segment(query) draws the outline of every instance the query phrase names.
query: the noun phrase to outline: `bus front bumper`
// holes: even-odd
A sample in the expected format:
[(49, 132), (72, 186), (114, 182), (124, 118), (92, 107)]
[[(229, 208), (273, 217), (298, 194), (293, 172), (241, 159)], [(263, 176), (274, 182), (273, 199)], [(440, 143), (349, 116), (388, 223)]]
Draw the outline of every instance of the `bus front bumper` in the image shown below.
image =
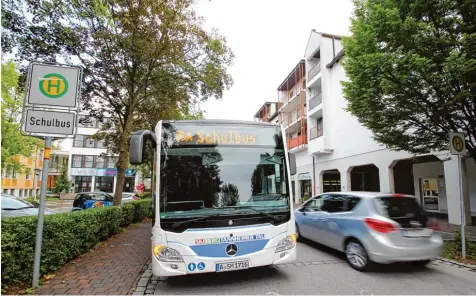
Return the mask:
[(166, 262), (160, 261), (152, 253), (152, 271), (154, 276), (161, 277), (177, 276), (190, 274), (194, 274), (240, 270), (262, 266), (266, 266), (278, 264), (282, 264), (295, 261), (297, 250), (296, 243), (291, 249), (276, 253), (275, 252), (275, 248), (264, 249), (258, 252), (244, 256), (232, 257), (211, 257), (189, 256), (182, 256), (183, 260), (182, 262)]

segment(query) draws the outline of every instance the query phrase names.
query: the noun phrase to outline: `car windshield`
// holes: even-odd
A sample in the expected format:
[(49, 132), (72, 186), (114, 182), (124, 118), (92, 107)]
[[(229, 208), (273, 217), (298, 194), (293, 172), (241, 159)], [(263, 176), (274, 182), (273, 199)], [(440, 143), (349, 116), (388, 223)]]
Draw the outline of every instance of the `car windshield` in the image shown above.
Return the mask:
[[(287, 185), (285, 160), (283, 147), (277, 147), (273, 145), (246, 146), (242, 145), (223, 145), (174, 145), (168, 149), (168, 145), (163, 145), (161, 153), (160, 204), (161, 217), (166, 218), (170, 217), (204, 215), (220, 213), (226, 214), (243, 212), (248, 206), (268, 212), (289, 210), (289, 197)], [(272, 140), (276, 129), (267, 128), (268, 135)]]
[(4, 209), (17, 209), (30, 208), (35, 207), (34, 205), (22, 200), (7, 196), (6, 196), (2, 194), (1, 197), (1, 208)]

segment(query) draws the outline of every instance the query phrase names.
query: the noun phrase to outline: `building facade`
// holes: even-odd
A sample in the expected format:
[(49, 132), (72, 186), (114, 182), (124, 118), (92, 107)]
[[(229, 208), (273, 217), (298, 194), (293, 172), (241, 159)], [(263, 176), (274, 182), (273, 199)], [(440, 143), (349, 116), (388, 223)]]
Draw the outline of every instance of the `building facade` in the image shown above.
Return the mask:
[[(109, 193), (114, 193), (117, 180), (117, 170), (116, 166), (117, 160), (117, 156), (108, 154), (103, 140), (98, 140), (90, 137), (102, 128), (102, 123), (86, 114), (82, 114), (80, 117), (77, 135), (71, 142), (71, 146), (69, 154), (69, 173), (72, 183), (70, 191), (72, 193), (96, 191), (101, 191)], [(124, 186), (124, 192), (133, 192), (138, 178), (135, 170), (131, 169), (126, 169), (126, 178)]]
[(2, 192), (8, 194), (19, 197), (27, 198), (30, 197), (35, 197), (39, 196), (41, 185), (42, 174), (41, 174), (43, 163), (43, 149), (37, 148), (29, 158), (21, 155), (14, 156), (16, 161), (23, 166), (22, 171), (16, 171), (13, 169), (6, 167), (2, 167), (2, 179), (1, 177)]
[[(427, 212), (446, 216), (451, 224), (461, 224), (458, 178), (459, 173), (457, 159), (447, 151), (440, 151), (426, 155), (413, 155), (404, 151), (392, 151), (374, 141), (372, 133), (358, 122), (357, 118), (346, 111), (347, 102), (343, 95), (341, 82), (348, 80), (341, 63), (345, 58), (340, 36), (317, 32), (313, 30), (310, 35), (303, 59), (288, 76), (278, 89), (279, 118), (286, 131), (289, 151), (295, 153), (298, 172), (293, 178), (292, 184), (296, 203), (310, 191), (312, 195), (332, 191), (374, 191), (411, 194), (416, 196), (418, 201)], [(463, 192), (467, 226), (472, 223), (476, 214), (476, 164), (472, 158), (464, 158), (462, 162)]]

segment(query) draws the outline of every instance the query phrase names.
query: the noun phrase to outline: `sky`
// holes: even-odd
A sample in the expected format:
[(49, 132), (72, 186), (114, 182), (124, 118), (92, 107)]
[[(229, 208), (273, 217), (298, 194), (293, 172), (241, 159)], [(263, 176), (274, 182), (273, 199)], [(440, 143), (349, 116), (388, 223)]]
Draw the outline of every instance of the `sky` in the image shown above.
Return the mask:
[(312, 29), (321, 32), (342, 35), (349, 35), (350, 18), (352, 13), (352, 0), (346, 0), (201, 0), (197, 5), (196, 10), (197, 14), (205, 18), (205, 28), (210, 29), (214, 27), (227, 39), (227, 44), (235, 54), (234, 65), (228, 69), (234, 80), (234, 84), (229, 90), (225, 91), (222, 100), (211, 99), (201, 105), (207, 119), (222, 119), (253, 120), (254, 115), (266, 101), (277, 101), (277, 88), (302, 58)]

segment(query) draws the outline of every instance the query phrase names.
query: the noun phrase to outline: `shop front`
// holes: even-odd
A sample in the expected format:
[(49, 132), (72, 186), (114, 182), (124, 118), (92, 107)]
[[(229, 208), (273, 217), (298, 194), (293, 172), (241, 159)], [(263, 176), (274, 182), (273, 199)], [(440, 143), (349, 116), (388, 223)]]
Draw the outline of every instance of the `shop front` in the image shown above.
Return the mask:
[[(114, 192), (117, 180), (117, 168), (71, 168), (70, 174), (73, 182), (74, 193), (100, 191), (113, 194)], [(123, 192), (134, 192), (135, 186), (136, 171), (132, 169), (127, 169)]]

